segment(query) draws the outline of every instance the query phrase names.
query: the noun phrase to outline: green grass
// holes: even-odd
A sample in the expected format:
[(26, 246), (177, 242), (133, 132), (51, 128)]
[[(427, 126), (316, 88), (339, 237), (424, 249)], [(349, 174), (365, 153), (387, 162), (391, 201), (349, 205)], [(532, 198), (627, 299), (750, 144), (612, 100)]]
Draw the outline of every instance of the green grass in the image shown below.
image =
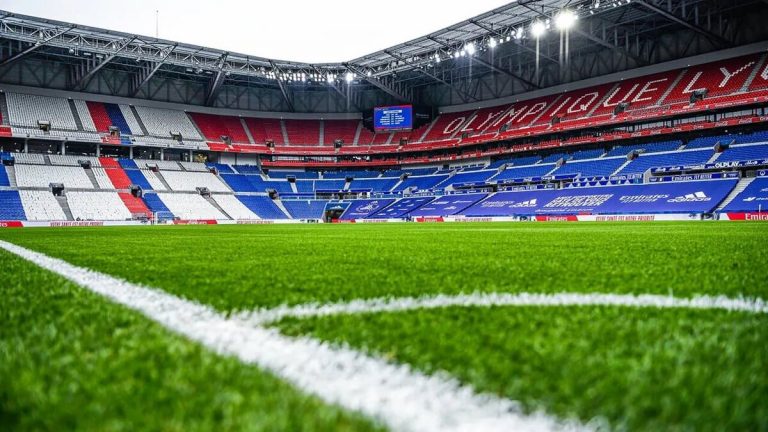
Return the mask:
[(222, 358), (189, 341), (173, 335), (140, 315), (118, 306), (4, 251), (0, 251), (3, 274), (0, 303), (0, 431), (54, 431), (77, 430), (104, 431), (367, 431), (376, 429), (366, 420), (326, 405), (315, 398), (300, 394), (290, 386), (254, 367), (244, 365), (234, 358)]
[[(768, 224), (691, 223), (519, 224), (256, 226), (39, 229), (0, 231), (0, 238), (68, 261), (230, 311), (311, 302), (463, 292), (580, 292), (739, 295), (768, 299)], [(633, 430), (768, 430), (765, 396), (768, 392), (768, 321), (765, 316), (707, 311), (588, 308), (464, 308), (284, 321), (276, 325), (291, 335), (305, 334), (370, 351), (429, 373), (442, 369), (478, 389), (522, 401), (528, 409), (542, 408), (557, 415), (608, 419), (613, 426)], [(57, 423), (85, 429), (211, 429), (260, 429), (267, 430), (371, 428), (365, 421), (300, 395), (268, 375), (229, 359), (221, 359), (133, 314), (17, 260), (0, 255), (10, 285), (1, 287), (0, 389), (3, 419), (28, 429), (52, 429)], [(80, 412), (97, 413), (81, 420)]]
[(337, 316), (304, 320), (287, 319), (276, 326), (289, 335), (311, 335), (317, 338), (351, 346), (430, 373), (445, 371), (480, 390), (520, 401), (530, 410), (541, 409), (565, 417), (577, 417), (585, 421), (603, 416), (616, 428), (634, 431), (684, 430), (709, 431), (751, 431), (768, 430), (768, 406), (765, 401), (768, 390), (768, 316), (725, 312), (607, 308), (602, 307), (532, 308), (455, 308), (369, 315)]
[(225, 311), (315, 301), (333, 301), (373, 297), (485, 291), (577, 292), (672, 293), (682, 296), (693, 294), (740, 294), (766, 297), (768, 275), (767, 224), (693, 223), (616, 224), (515, 224), (451, 225), (265, 226), (47, 229), (0, 232), (0, 238), (89, 267), (203, 302)]

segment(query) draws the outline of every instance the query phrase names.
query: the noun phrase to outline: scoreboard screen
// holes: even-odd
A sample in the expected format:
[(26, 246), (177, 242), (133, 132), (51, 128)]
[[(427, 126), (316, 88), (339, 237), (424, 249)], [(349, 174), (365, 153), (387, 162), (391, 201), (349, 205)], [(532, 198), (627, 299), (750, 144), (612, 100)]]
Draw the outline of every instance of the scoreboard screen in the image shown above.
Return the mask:
[(378, 107), (374, 109), (374, 128), (378, 131), (388, 131), (409, 130), (413, 128), (413, 109), (412, 105), (403, 105), (399, 106)]

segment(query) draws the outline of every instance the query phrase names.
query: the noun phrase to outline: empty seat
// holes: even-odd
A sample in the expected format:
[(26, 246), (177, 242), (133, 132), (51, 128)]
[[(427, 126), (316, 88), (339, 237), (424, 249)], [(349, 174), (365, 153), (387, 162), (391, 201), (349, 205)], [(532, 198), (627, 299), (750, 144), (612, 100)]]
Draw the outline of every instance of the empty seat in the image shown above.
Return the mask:
[(120, 197), (116, 192), (68, 192), (66, 196), (68, 204), (73, 216), (76, 220), (100, 220), (107, 221), (128, 220), (132, 218), (131, 214)]

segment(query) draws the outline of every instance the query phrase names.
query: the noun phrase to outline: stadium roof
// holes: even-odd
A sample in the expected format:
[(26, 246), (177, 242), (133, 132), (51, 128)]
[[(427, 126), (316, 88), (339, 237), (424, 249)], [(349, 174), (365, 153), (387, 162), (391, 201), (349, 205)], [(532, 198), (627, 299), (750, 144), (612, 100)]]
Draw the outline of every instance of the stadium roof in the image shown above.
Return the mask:
[[(3, 82), (162, 100), (161, 91), (148, 90), (173, 80), (197, 86), (186, 102), (220, 106), (220, 92), (226, 87), (232, 95), (246, 88), (283, 100), (273, 103), (277, 110), (293, 111), (338, 110), (359, 110), (387, 100), (412, 102), (427, 105), (451, 105), (504, 97), (547, 87), (766, 39), (766, 2), (758, 0), (709, 1), (705, 0), (519, 0), (427, 35), (347, 62), (311, 64), (231, 52), (183, 43), (0, 11), (0, 47), (4, 54), (0, 64), (0, 78)], [(40, 80), (31, 84), (9, 72), (15, 64), (31, 60), (54, 62), (62, 67), (47, 67), (69, 75), (57, 84)], [(299, 101), (299, 92), (329, 92), (342, 102), (314, 109), (311, 103)], [(558, 25), (558, 18), (566, 10), (578, 20), (568, 30)], [(107, 75), (116, 73), (130, 76), (126, 85), (108, 85)], [(105, 82), (96, 88), (98, 79)], [(543, 34), (535, 35), (534, 27)]]

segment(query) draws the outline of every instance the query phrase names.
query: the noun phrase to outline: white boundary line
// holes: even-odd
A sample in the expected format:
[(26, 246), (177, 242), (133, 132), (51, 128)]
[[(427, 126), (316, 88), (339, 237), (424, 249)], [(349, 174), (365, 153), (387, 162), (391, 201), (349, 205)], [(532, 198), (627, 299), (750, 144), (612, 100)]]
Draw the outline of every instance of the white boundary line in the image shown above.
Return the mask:
[(289, 338), (272, 329), (251, 325), (239, 319), (228, 319), (207, 306), (179, 298), (161, 291), (137, 285), (14, 245), (0, 240), (1, 248), (111, 300), (139, 312), (169, 329), (203, 345), (219, 354), (235, 356), (244, 362), (259, 366), (290, 382), (303, 391), (316, 395), (326, 402), (353, 411), (358, 411), (381, 422), (394, 431), (433, 431), (437, 432), (460, 431), (529, 431), (590, 430), (594, 428), (574, 421), (563, 421), (540, 412), (525, 415), (517, 402), (475, 392), (454, 379), (442, 375), (426, 376), (404, 365), (395, 365), (344, 347), (334, 347), (319, 341), (306, 338)]
[(568, 293), (541, 294), (536, 293), (478, 293), (449, 295), (442, 294), (419, 297), (361, 299), (343, 303), (332, 303), (328, 304), (312, 303), (294, 306), (281, 306), (270, 309), (263, 309), (237, 314), (240, 319), (255, 325), (264, 325), (286, 318), (306, 318), (344, 314), (357, 314), (406, 311), (420, 309), (431, 309), (453, 307), (482, 307), (525, 306), (548, 307), (583, 306), (612, 306), (616, 307), (710, 309), (762, 314), (768, 312), (768, 302), (762, 299), (740, 298), (731, 298), (723, 296), (696, 296), (688, 298), (647, 294), (637, 295), (632, 294)]

